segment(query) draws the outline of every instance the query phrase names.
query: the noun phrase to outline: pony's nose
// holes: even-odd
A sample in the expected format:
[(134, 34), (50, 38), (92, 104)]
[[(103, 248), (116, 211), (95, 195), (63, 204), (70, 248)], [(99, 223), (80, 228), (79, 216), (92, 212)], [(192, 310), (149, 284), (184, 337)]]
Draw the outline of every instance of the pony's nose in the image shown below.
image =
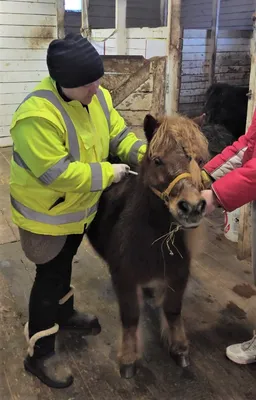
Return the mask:
[(204, 211), (206, 207), (206, 201), (203, 199), (202, 199), (196, 204), (192, 204), (185, 200), (182, 200), (178, 202), (178, 207), (181, 212), (185, 215), (196, 214), (202, 214)]

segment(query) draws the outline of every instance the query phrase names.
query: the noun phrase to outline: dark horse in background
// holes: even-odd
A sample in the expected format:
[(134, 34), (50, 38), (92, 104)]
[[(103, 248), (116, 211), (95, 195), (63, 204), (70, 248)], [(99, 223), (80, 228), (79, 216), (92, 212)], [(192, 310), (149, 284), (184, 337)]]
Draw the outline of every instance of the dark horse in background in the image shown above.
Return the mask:
[(209, 143), (209, 150), (211, 157), (213, 157), (221, 152), (226, 146), (231, 145), (234, 141), (238, 140), (240, 136), (245, 134), (247, 113), (248, 98), (249, 86), (238, 86), (220, 82), (212, 85), (206, 90), (204, 104), (201, 116), (197, 117), (198, 122)]
[(136, 373), (136, 361), (140, 356), (138, 341), (140, 312), (143, 297), (142, 293), (144, 288), (155, 289), (155, 300), (160, 309), (162, 332), (167, 340), (168, 348), (180, 366), (186, 367), (189, 363), (188, 352), (188, 344), (181, 314), (183, 296), (188, 280), (191, 261), (197, 240), (201, 239), (200, 233), (206, 204), (200, 193), (202, 185), (200, 168), (209, 158), (207, 141), (196, 124), (188, 118), (178, 115), (157, 120), (148, 114), (144, 121), (144, 130), (149, 146), (138, 170), (138, 176), (130, 176), (120, 183), (113, 185), (102, 194), (97, 214), (88, 231), (88, 238), (96, 252), (108, 263), (114, 289), (118, 300), (122, 330), (121, 344), (119, 357), (121, 377), (130, 378)]

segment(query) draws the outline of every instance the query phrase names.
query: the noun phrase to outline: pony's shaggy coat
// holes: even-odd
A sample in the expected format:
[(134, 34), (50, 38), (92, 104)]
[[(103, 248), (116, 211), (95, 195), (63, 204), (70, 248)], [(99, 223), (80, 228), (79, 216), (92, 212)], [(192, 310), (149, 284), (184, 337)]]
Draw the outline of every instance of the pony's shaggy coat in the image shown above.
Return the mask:
[[(100, 256), (108, 263), (114, 288), (118, 299), (122, 329), (121, 347), (119, 356), (121, 376), (129, 378), (135, 374), (136, 360), (139, 356), (138, 341), (138, 331), (142, 290), (147, 287), (154, 288), (160, 310), (162, 330), (165, 334), (170, 351), (182, 366), (188, 365), (188, 345), (181, 315), (183, 293), (187, 284), (192, 253), (196, 246), (194, 242), (199, 238), (200, 227), (191, 231), (180, 229), (174, 214), (178, 206), (175, 201), (185, 193), (189, 203), (190, 199), (196, 204), (201, 198), (199, 190), (202, 186), (199, 163), (204, 163), (209, 158), (206, 140), (196, 124), (187, 118), (178, 115), (173, 117), (165, 117), (157, 121), (151, 115), (145, 118), (144, 129), (148, 142), (148, 149), (141, 163), (138, 176), (129, 176), (119, 184), (112, 185), (101, 197), (97, 214), (88, 231), (89, 240)], [(151, 187), (163, 191), (177, 175), (191, 171), (193, 180), (184, 179), (176, 184), (171, 194), (169, 207), (152, 192)], [(203, 216), (198, 211), (198, 222)]]

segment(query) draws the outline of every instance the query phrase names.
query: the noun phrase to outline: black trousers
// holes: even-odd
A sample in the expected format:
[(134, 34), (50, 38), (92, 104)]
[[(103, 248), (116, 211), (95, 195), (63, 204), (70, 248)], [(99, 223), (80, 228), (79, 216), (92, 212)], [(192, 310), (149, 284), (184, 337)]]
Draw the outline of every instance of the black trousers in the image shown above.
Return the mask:
[[(64, 246), (61, 251), (54, 259), (44, 264), (36, 264), (36, 274), (33, 286), (31, 291), (29, 305), (29, 337), (33, 336), (35, 333), (52, 327), (62, 319), (67, 318), (73, 313), (73, 297), (60, 307), (59, 300), (69, 292), (72, 272), (72, 261), (82, 241), (84, 234), (77, 235), (68, 235)], [(48, 354), (54, 351), (55, 334), (38, 340), (34, 349), (34, 354), (39, 356)]]

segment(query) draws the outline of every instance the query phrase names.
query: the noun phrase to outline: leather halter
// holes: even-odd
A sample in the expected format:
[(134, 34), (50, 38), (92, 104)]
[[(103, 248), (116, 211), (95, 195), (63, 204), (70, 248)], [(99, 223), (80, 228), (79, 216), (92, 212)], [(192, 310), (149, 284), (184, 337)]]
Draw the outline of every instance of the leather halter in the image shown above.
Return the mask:
[(162, 200), (166, 203), (168, 204), (170, 194), (175, 185), (181, 180), (185, 178), (190, 178), (192, 177), (190, 173), (183, 173), (179, 175), (169, 184), (169, 186), (164, 190), (166, 191), (161, 192), (158, 190), (152, 187), (151, 188), (152, 191)]

